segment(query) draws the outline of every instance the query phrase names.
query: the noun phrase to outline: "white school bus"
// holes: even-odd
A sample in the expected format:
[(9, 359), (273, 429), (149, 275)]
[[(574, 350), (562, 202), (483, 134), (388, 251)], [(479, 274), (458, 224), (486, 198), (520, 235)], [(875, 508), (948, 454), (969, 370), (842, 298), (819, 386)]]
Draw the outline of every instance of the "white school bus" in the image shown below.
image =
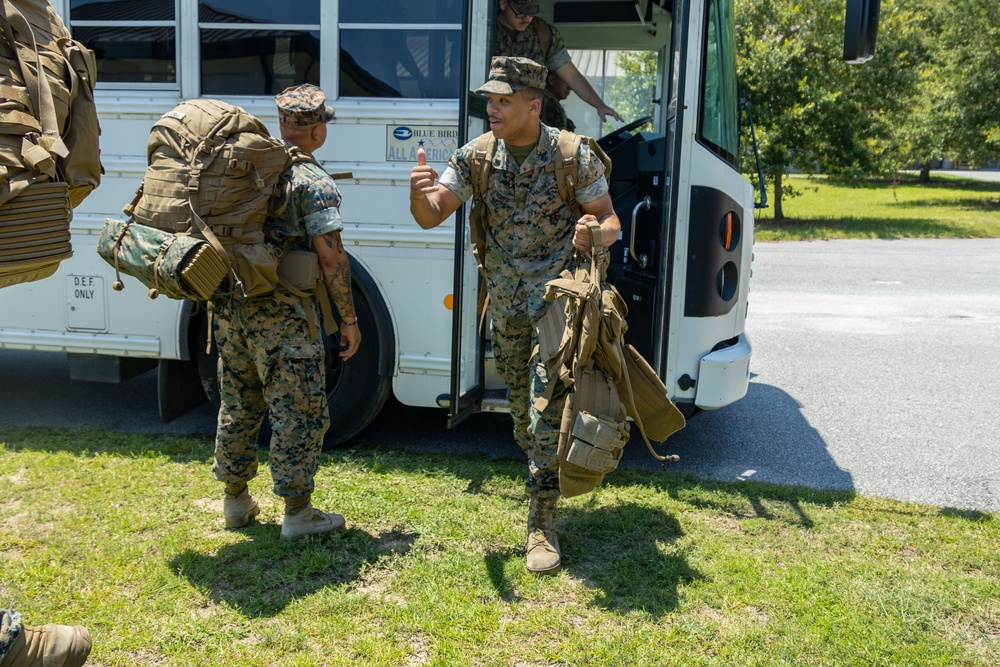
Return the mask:
[[(482, 106), (470, 92), (486, 80), (496, 25), (497, 0), (127, 0), (51, 0), (75, 36), (97, 53), (102, 160), (106, 171), (101, 185), (75, 212), (71, 227), (74, 253), (50, 279), (0, 289), (0, 347), (68, 354), (73, 379), (120, 382), (153, 369), (158, 373), (160, 416), (167, 421), (202, 402), (214, 392), (215, 368), (204, 311), (194, 303), (147, 296), (147, 290), (127, 276), (123, 292), (113, 292), (114, 271), (94, 251), (105, 218), (119, 217), (145, 173), (147, 135), (154, 121), (185, 98), (213, 97), (244, 107), (278, 133), (273, 96), (291, 84), (319, 84), (338, 113), (318, 158), (329, 172), (351, 172), (338, 183), (343, 195), (344, 242), (352, 261), (355, 300), (364, 339), (359, 353), (346, 364), (330, 353), (327, 378), (332, 424), (328, 444), (357, 435), (379, 411), (390, 392), (404, 405), (447, 408), (451, 426), (475, 410), (505, 410), (504, 388), (492, 368), (489, 342), (481, 336), (476, 311), (479, 286), (463, 209), (435, 230), (420, 230), (408, 213), (408, 176), (420, 146), (440, 172), (454, 149), (487, 129)], [(609, 274), (630, 307), (628, 337), (665, 381), (669, 397), (686, 413), (719, 408), (740, 399), (747, 392), (751, 346), (745, 332), (753, 239), (754, 188), (738, 171), (740, 112), (737, 96), (733, 0), (542, 0), (540, 14), (560, 31), (577, 66), (612, 106), (640, 110), (622, 127), (601, 126), (595, 110), (572, 97), (566, 104), (579, 132), (596, 136), (613, 160), (610, 189), (623, 229)], [(630, 57), (650, 64), (638, 76), (621, 66)]]

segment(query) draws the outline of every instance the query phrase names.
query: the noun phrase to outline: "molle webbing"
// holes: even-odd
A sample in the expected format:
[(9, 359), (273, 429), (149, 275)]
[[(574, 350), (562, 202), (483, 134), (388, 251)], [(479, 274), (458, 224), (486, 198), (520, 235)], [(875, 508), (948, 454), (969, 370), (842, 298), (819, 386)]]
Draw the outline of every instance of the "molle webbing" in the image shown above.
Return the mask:
[(316, 160), (300, 151), (290, 150), (279, 140), (271, 136), (262, 121), (238, 107), (213, 99), (196, 99), (183, 102), (154, 122), (147, 146), (148, 168), (134, 199), (123, 210), (126, 215), (143, 225), (164, 231), (206, 240), (227, 266), (234, 292), (244, 297), (257, 296), (271, 292), (277, 283), (276, 268), (282, 249), (264, 253), (266, 242), (263, 227), (268, 216), (280, 214), (288, 199), (284, 171), (295, 162)]

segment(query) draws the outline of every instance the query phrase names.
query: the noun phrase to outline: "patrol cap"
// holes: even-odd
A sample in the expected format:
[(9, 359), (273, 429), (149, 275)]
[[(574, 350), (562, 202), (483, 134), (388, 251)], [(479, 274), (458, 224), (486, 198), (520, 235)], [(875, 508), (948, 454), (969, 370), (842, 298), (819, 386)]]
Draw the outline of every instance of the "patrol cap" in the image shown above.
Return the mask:
[(275, 97), (280, 123), (301, 126), (308, 126), (332, 121), (335, 117), (334, 108), (325, 104), (325, 95), (320, 88), (312, 84), (301, 84), (301, 85), (289, 87)]
[(536, 16), (539, 12), (539, 4), (537, 0), (506, 0), (516, 14), (523, 14), (531, 16)]
[(505, 95), (509, 95), (527, 88), (535, 88), (539, 90), (544, 90), (546, 85), (547, 69), (533, 60), (521, 57), (493, 56), (491, 63), (491, 70), (488, 81), (476, 90), (476, 94), (486, 94), (491, 93)]

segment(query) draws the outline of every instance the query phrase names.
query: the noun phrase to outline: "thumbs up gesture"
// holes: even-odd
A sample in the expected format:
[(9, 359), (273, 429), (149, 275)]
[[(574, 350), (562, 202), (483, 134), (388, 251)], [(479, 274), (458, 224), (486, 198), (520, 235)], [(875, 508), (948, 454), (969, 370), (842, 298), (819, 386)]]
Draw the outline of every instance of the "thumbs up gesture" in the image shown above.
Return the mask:
[(439, 176), (434, 168), (426, 164), (426, 154), (423, 148), (417, 150), (417, 165), (411, 169), (410, 184), (410, 201), (426, 198), (427, 193), (434, 192), (439, 188), (436, 182)]

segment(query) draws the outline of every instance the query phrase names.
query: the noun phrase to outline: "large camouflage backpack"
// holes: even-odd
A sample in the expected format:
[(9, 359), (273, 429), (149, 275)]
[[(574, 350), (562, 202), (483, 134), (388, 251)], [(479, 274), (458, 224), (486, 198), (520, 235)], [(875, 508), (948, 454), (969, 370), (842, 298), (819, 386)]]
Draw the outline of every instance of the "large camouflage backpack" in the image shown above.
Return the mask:
[(534, 407), (541, 412), (549, 405), (557, 385), (562, 384), (570, 389), (563, 406), (558, 453), (560, 464), (560, 487), (562, 495), (568, 498), (586, 493), (600, 484), (606, 474), (616, 469), (629, 439), (629, 416), (635, 422), (652, 456), (663, 462), (678, 460), (676, 456), (657, 454), (649, 439), (661, 441), (685, 425), (684, 417), (667, 397), (665, 385), (634, 347), (625, 343), (627, 306), (615, 287), (605, 280), (610, 253), (601, 243), (601, 229), (597, 222), (589, 224), (594, 245), (588, 266), (582, 263), (574, 272), (567, 270), (546, 285), (545, 300), (553, 302), (536, 324), (538, 361), (544, 365), (550, 380), (545, 392), (535, 400)]
[(93, 92), (97, 65), (93, 53), (74, 39), (46, 0), (0, 0), (0, 124), (0, 287), (41, 279), (54, 273), (60, 261), (73, 255), (68, 231), (73, 209), (99, 184), (102, 170), (99, 158), (99, 127)]
[(288, 183), (281, 176), (293, 162), (317, 162), (310, 155), (271, 136), (263, 123), (242, 108), (212, 99), (194, 99), (183, 102), (165, 114), (152, 127), (147, 147), (148, 167), (133, 201), (123, 208), (128, 222), (108, 220), (97, 251), (118, 270), (134, 276), (150, 288), (151, 298), (160, 292), (170, 297), (205, 300), (222, 293), (244, 298), (270, 294), (278, 283), (278, 265), (285, 250), (265, 241), (263, 227), (267, 217), (280, 214), (287, 200)]

